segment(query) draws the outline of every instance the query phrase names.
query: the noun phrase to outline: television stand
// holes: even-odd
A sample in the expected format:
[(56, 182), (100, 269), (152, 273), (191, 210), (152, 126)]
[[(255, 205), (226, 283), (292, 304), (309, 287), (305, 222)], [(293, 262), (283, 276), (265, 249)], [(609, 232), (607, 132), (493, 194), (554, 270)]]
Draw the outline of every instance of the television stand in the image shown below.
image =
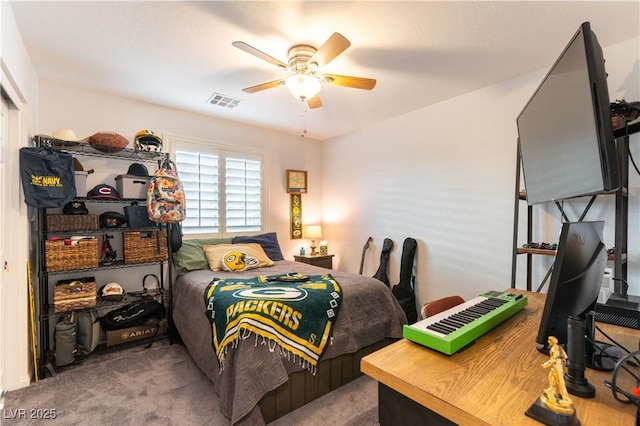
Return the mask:
[(587, 356), (587, 361), (586, 366), (592, 369), (602, 371), (613, 371), (617, 362), (620, 358), (621, 354), (620, 348), (603, 342), (596, 341), (594, 344), (588, 344), (591, 348), (591, 356)]
[(596, 392), (593, 384), (589, 383), (585, 376), (586, 365), (588, 359), (585, 347), (587, 342), (587, 332), (586, 321), (583, 316), (569, 316), (567, 323), (567, 335), (566, 350), (567, 354), (566, 371), (564, 375), (565, 383), (568, 392), (573, 395), (584, 398), (591, 398), (595, 397)]
[(620, 349), (615, 346), (595, 340), (595, 329), (594, 318), (596, 314), (592, 311), (583, 316), (572, 316), (568, 317), (566, 350), (568, 358), (565, 378), (566, 386), (569, 393), (578, 397), (591, 398), (595, 397), (595, 388), (585, 377), (586, 368), (602, 371), (612, 371), (620, 357)]
[(595, 340), (595, 324), (596, 312), (592, 311), (584, 318), (586, 328), (585, 333), (585, 340), (586, 344), (585, 351), (586, 366), (592, 369), (602, 371), (612, 371), (620, 357), (620, 348), (613, 345)]

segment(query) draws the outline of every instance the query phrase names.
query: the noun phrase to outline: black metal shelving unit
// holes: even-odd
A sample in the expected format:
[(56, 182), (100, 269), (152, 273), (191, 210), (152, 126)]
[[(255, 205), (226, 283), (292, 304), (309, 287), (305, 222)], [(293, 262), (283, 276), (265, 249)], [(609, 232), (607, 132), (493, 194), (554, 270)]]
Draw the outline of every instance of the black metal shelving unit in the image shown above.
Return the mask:
[[(94, 353), (108, 352), (134, 346), (148, 344), (167, 338), (173, 342), (171, 310), (172, 280), (171, 245), (167, 243), (168, 260), (164, 260), (140, 263), (127, 263), (120, 261), (92, 268), (56, 271), (47, 271), (45, 261), (46, 241), (48, 237), (83, 234), (97, 236), (105, 233), (105, 229), (62, 231), (47, 231), (47, 209), (37, 209), (37, 239), (36, 260), (38, 281), (36, 317), (38, 324), (38, 342), (37, 353), (39, 377), (46, 377), (47, 373), (54, 374), (56, 369), (66, 367), (55, 367), (53, 363), (52, 326), (64, 313), (55, 313), (50, 295), (50, 277), (65, 274), (83, 274), (111, 269), (132, 268), (159, 268), (159, 279), (160, 289), (147, 292), (147, 296), (152, 297), (166, 305), (167, 334), (109, 347), (102, 342)], [(34, 142), (37, 147), (49, 147), (75, 155), (96, 157), (134, 162), (160, 163), (168, 154), (135, 150), (126, 148), (112, 152), (104, 152), (97, 150), (86, 142), (67, 142), (43, 136), (34, 136)], [(134, 199), (109, 200), (78, 197), (73, 200), (88, 203), (102, 203), (129, 204), (136, 201), (143, 205), (147, 200)], [(128, 295), (122, 302), (111, 302), (97, 301), (95, 309), (107, 311), (139, 299)], [(156, 227), (134, 228), (123, 227), (106, 229), (108, 233), (135, 231), (141, 232), (166, 230), (165, 226), (160, 225)], [(165, 266), (169, 271), (165, 277)], [(78, 364), (74, 362), (70, 366)]]

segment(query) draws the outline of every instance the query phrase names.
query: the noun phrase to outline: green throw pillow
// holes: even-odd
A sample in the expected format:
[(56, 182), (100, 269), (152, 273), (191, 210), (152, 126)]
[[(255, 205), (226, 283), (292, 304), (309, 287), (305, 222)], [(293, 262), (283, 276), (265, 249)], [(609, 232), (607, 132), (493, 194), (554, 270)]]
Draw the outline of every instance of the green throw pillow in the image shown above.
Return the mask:
[(179, 251), (173, 254), (173, 261), (179, 273), (184, 273), (195, 270), (209, 269), (209, 265), (203, 249), (203, 245), (228, 244), (232, 244), (232, 238), (210, 238), (208, 239), (184, 239)]

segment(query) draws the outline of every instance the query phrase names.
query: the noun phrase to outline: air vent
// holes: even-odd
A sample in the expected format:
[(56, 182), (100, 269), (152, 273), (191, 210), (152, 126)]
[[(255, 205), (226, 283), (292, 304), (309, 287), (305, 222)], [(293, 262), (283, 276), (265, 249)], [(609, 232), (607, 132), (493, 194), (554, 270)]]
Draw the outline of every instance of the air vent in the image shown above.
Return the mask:
[(209, 98), (208, 103), (222, 107), (232, 109), (239, 105), (240, 101), (239, 99), (236, 99), (229, 96), (218, 93), (213, 93), (213, 95)]

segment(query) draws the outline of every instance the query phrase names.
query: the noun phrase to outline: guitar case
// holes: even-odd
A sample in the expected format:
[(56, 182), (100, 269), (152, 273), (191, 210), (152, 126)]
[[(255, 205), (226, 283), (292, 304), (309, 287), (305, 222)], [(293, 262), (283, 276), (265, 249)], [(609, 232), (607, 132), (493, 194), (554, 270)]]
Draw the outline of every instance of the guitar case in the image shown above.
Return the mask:
[(408, 325), (417, 322), (417, 312), (415, 295), (414, 291), (415, 285), (415, 277), (412, 273), (417, 243), (415, 239), (411, 238), (406, 238), (403, 244), (400, 273), (400, 281), (392, 288), (392, 292), (398, 301), (407, 316)]
[(388, 267), (390, 252), (393, 247), (393, 241), (385, 237), (383, 244), (380, 259), (380, 264), (378, 269), (373, 277), (381, 281), (387, 285), (387, 287), (390, 287), (390, 282), (388, 276)]

